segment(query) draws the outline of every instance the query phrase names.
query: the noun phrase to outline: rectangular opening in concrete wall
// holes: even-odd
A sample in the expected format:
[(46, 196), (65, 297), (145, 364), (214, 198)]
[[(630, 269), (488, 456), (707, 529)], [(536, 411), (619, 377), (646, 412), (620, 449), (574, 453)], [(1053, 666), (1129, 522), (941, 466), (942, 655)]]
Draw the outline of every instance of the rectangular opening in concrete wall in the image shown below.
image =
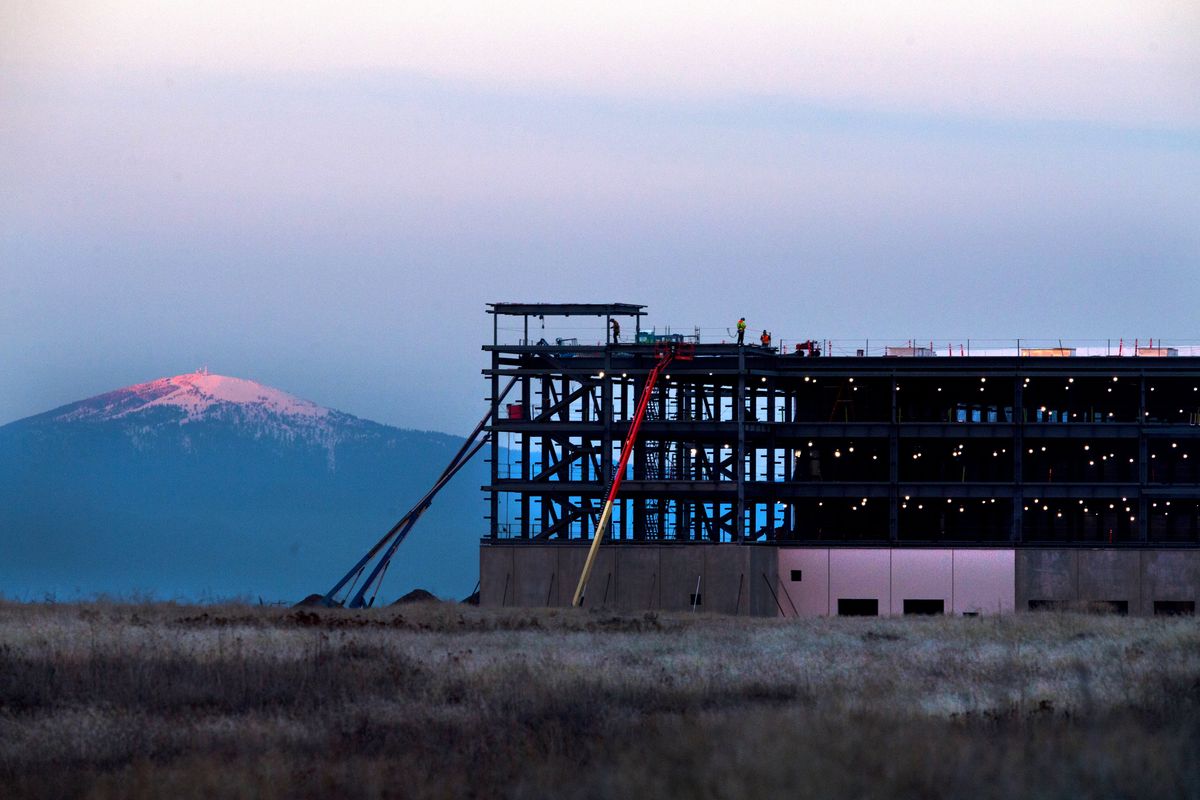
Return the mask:
[(878, 616), (879, 611), (878, 606), (878, 599), (873, 598), (869, 599), (839, 598), (837, 605), (837, 612), (839, 616)]
[(702, 593), (693, 593), (689, 595), (688, 602), (690, 606), (698, 606), (702, 604)]
[(1040, 599), (1032, 599), (1028, 601), (1028, 607), (1030, 611), (1056, 611), (1063, 610), (1064, 606), (1063, 601)]
[(1195, 601), (1154, 601), (1153, 606), (1153, 613), (1157, 616), (1193, 616), (1195, 613)]
[(1104, 614), (1128, 615), (1128, 601), (1120, 600), (1105, 600), (1103, 601), (1090, 601), (1087, 606), (1088, 610), (1093, 613)]
[(802, 570), (798, 569), (791, 569), (790, 572), (790, 580), (794, 582), (800, 582), (802, 579)]
[(945, 613), (945, 601), (942, 599), (905, 599), (903, 602), (903, 613), (906, 615), (939, 615)]

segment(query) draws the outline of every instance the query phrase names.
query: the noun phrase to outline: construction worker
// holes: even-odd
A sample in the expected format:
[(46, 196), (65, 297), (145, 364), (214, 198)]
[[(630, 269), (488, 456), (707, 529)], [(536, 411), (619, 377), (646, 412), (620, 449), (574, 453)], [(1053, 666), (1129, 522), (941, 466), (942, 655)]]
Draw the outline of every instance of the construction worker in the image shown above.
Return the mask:
[(744, 337), (746, 329), (746, 322), (744, 317), (741, 317), (737, 324), (737, 344), (741, 347), (744, 343)]
[(770, 332), (764, 329), (760, 337), (760, 342), (763, 347), (769, 348), (771, 344), (771, 337)]
[(610, 320), (612, 331), (612, 343), (615, 344), (619, 343), (620, 331), (620, 326), (617, 319), (612, 319)]

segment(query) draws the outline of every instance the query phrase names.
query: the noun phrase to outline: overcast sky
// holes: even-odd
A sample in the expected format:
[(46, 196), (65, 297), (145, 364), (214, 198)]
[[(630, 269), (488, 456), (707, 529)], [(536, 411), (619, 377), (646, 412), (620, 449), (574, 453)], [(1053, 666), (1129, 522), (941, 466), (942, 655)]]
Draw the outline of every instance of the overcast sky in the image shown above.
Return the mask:
[(0, 0), (0, 424), (115, 387), (197, 368), (255, 379), (330, 406), (390, 424), (464, 433), (484, 411), (481, 343), (491, 335), (487, 301), (616, 301), (648, 304), (651, 324), (701, 328), (717, 338), (740, 316), (785, 338), (1170, 338), (1200, 342), (1200, 7), (1195, 2), (619, 3), (68, 2)]

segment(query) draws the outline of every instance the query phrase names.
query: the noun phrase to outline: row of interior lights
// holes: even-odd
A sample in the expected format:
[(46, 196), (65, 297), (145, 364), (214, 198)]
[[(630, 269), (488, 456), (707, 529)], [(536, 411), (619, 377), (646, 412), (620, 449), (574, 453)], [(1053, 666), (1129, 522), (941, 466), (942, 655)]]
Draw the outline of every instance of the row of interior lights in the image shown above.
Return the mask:
[[(1073, 385), (1075, 378), (1068, 378), (1068, 383), (1063, 388), (1069, 390), (1071, 383)], [(604, 378), (607, 374), (602, 370), (594, 377), (600, 379)], [(817, 381), (809, 376), (804, 376), (804, 382), (815, 382)], [(1030, 385), (1030, 378), (1026, 377), (1024, 380), (1024, 386)], [(1193, 386), (1193, 392), (1200, 392), (1200, 386)], [(767, 376), (761, 376), (760, 381), (764, 383), (767, 381)], [(986, 377), (980, 377), (980, 383), (986, 383)], [(852, 377), (848, 378), (848, 383), (854, 383), (855, 379)], [(622, 373), (621, 378), (628, 378), (628, 373)], [(671, 380), (670, 374), (663, 376), (667, 380)], [(894, 388), (899, 391), (901, 386), (897, 383)], [(938, 386), (936, 391), (943, 392), (942, 387)], [(1155, 391), (1157, 387), (1151, 386), (1149, 391)], [(1120, 379), (1116, 376), (1111, 379), (1116, 382)], [(708, 376), (712, 377), (714, 373), (709, 371)], [(1107, 391), (1112, 391), (1110, 386)]]
[[(601, 370), (596, 376), (597, 379), (603, 379), (606, 373)], [(1040, 411), (1044, 414), (1047, 410), (1047, 406), (1041, 406)], [(1025, 386), (1029, 385), (1030, 379), (1025, 377), (1024, 382)], [(764, 375), (759, 380), (764, 383), (768, 380)], [(1200, 387), (1193, 387), (1193, 392), (1200, 392)], [(803, 381), (808, 382), (811, 380), (809, 376), (805, 376)], [(1074, 378), (1068, 378), (1068, 384), (1074, 383)], [(672, 380), (669, 374), (664, 376), (667, 381)], [(628, 378), (627, 373), (622, 373), (621, 378)], [(900, 391), (901, 387), (897, 383), (895, 390)], [(1115, 413), (1109, 412), (1107, 417), (1113, 417)], [(986, 383), (986, 378), (980, 378), (981, 383)], [(943, 392), (942, 387), (937, 387), (937, 392)], [(1178, 413), (1182, 414), (1185, 413), (1184, 409), (1179, 409)], [(854, 383), (854, 378), (849, 378), (849, 383)], [(980, 386), (980, 392), (985, 391), (985, 387)], [(1071, 418), (1077, 418), (1077, 413), (1073, 413)], [(858, 391), (859, 387), (855, 386), (852, 391)], [(1116, 382), (1118, 378), (1114, 376), (1112, 381)], [(1150, 391), (1155, 391), (1155, 387), (1150, 387)], [(1110, 386), (1107, 391), (1111, 393), (1112, 389)], [(1063, 387), (1066, 389), (1070, 389), (1070, 385)], [(1149, 416), (1148, 410), (1144, 416)], [(710, 371), (709, 376), (714, 375)]]

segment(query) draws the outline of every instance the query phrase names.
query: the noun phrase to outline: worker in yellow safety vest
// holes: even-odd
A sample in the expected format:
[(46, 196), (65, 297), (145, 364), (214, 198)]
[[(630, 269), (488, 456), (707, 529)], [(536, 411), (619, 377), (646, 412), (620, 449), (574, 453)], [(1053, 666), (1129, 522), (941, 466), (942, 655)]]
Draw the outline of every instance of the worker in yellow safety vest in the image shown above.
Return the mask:
[(739, 319), (737, 326), (737, 344), (740, 346), (744, 344), (744, 336), (746, 329), (746, 322), (744, 317)]

